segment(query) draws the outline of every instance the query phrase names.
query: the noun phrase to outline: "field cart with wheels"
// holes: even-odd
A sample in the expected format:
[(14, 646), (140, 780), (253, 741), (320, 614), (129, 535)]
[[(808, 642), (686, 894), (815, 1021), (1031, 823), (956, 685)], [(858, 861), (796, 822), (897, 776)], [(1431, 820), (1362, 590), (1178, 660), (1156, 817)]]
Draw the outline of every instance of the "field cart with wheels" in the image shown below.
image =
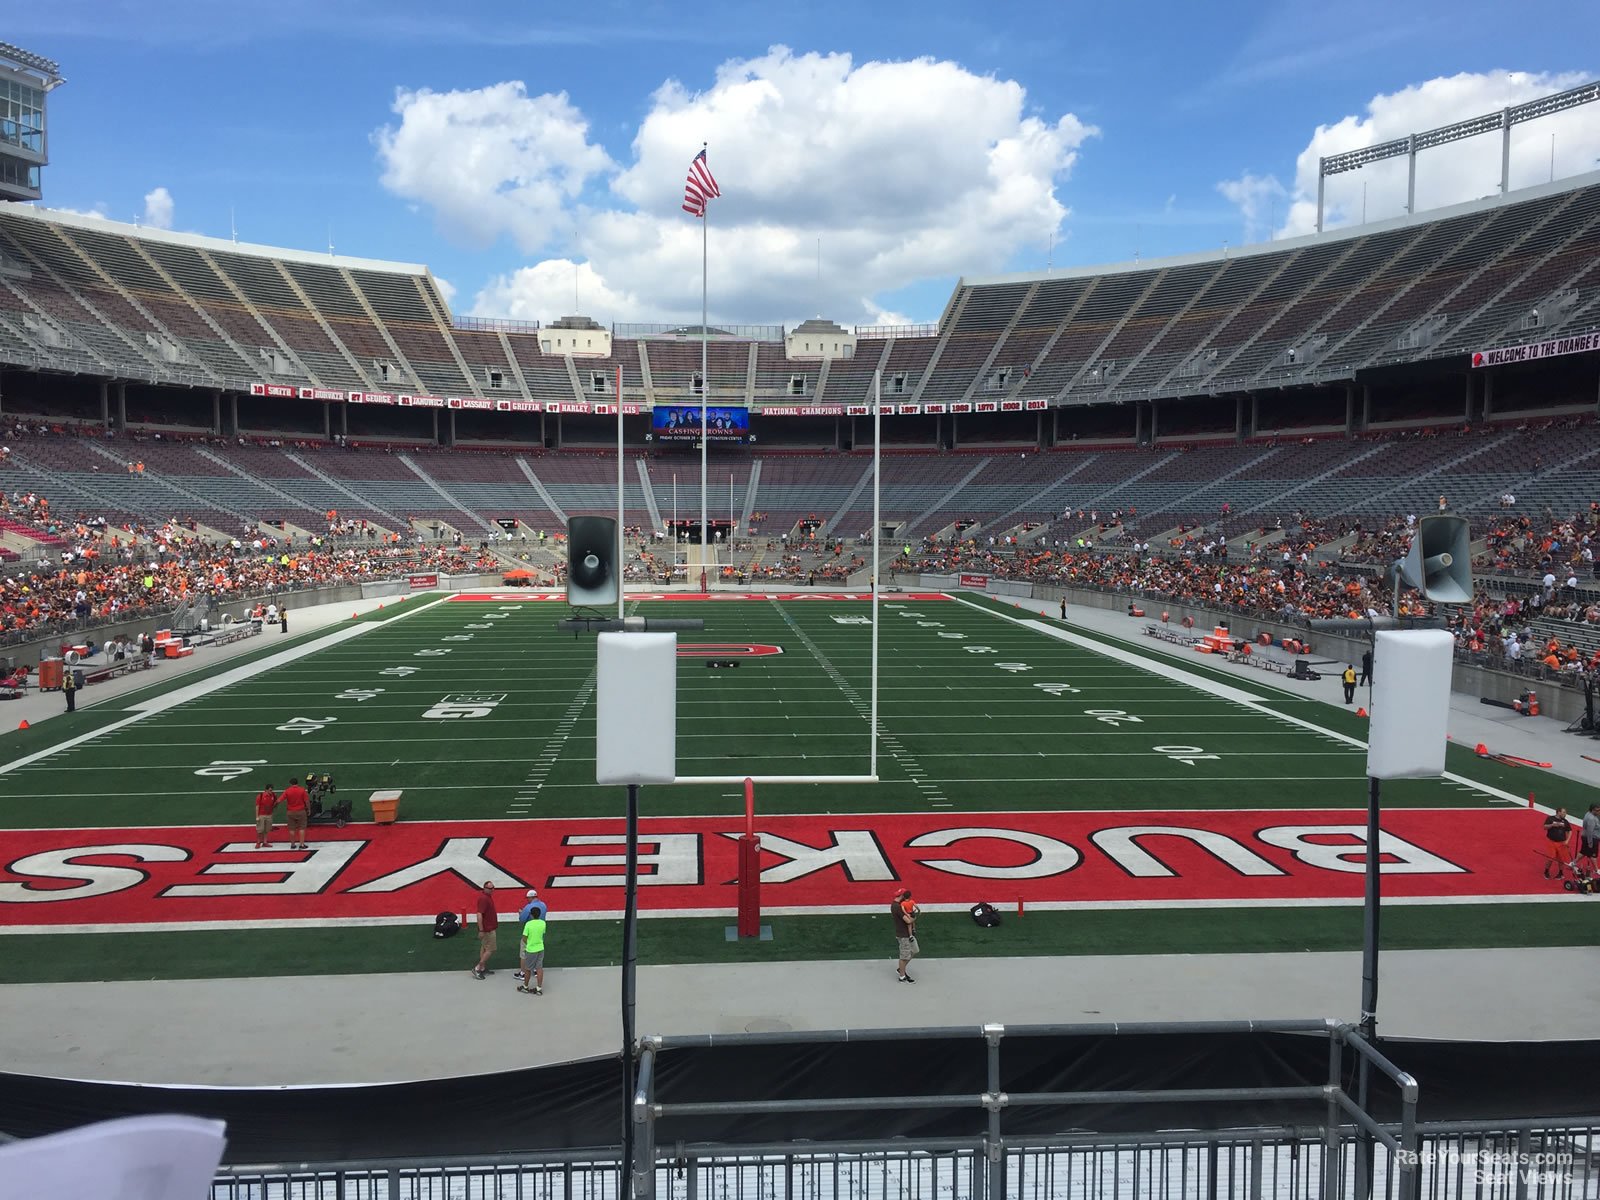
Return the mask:
[(352, 817), (352, 802), (348, 799), (336, 799), (337, 787), (329, 774), (307, 774), (306, 785), (310, 801), (309, 822), (331, 824), (343, 828)]

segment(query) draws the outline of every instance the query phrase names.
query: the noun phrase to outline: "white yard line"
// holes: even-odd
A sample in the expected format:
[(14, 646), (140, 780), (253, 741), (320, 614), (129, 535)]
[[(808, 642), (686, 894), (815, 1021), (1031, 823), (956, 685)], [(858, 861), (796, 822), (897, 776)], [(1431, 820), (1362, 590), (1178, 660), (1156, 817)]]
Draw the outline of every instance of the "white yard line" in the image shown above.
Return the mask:
[[(943, 807), (951, 803), (938, 784), (930, 781), (917, 760), (886, 726), (883, 713), (879, 710), (876, 733), (878, 745), (901, 766), (913, 786), (922, 793), (931, 805)], [(871, 721), (870, 706), (792, 616), (774, 599), (771, 606), (786, 623), (863, 721)], [(836, 758), (859, 761), (859, 755), (818, 755), (817, 759)]]
[[(1268, 707), (1261, 697), (1223, 683), (1185, 671), (1169, 662), (1148, 658), (1109, 644), (1079, 635), (1036, 619), (1015, 618), (956, 596), (948, 596), (955, 602), (990, 616), (1071, 644), (1144, 671), (1187, 684), (1203, 692), (1241, 705), (1279, 722), (1293, 725), (1350, 746), (1366, 749), (1365, 741)], [(1446, 771), (1441, 778), (1503, 800), (1549, 814), (1554, 810), (1493, 786)]]
[(229, 669), (148, 700), (128, 705), (131, 715), (97, 729), (0, 765), (0, 776), (112, 733), (132, 724), (209, 695), (263, 672), (291, 663), (309, 655), (445, 602), (446, 597), (378, 621), (368, 621), (343, 627), (331, 634)]
[[(299, 918), (71, 925), (0, 925), (0, 936), (112, 933), (220, 931), (411, 926), (422, 930), (430, 927), (431, 919), (414, 916), (382, 917)], [(1360, 908), (1362, 897), (1305, 897), (1282, 899), (1259, 898), (1027, 902), (1026, 913), (1146, 910)], [(1571, 903), (1571, 896), (1562, 892), (1521, 895), (1433, 896), (1384, 897), (1384, 907), (1487, 905), (1545, 903)], [(881, 904), (816, 906), (763, 906), (762, 917), (881, 915)], [(736, 906), (651, 910), (638, 912), (640, 920), (686, 918), (730, 918), (737, 915)], [(552, 912), (552, 921), (617, 921), (621, 909), (612, 911)], [(924, 912), (966, 913), (969, 906), (962, 904), (922, 904)]]

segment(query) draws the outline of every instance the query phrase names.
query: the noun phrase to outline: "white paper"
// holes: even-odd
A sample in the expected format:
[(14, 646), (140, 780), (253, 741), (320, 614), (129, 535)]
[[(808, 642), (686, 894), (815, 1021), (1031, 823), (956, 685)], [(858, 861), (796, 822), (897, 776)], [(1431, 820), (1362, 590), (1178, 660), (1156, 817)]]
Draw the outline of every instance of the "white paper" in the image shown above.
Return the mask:
[(60, 1133), (0, 1145), (0, 1200), (206, 1200), (226, 1143), (225, 1122), (178, 1115), (157, 1115), (111, 1120)]

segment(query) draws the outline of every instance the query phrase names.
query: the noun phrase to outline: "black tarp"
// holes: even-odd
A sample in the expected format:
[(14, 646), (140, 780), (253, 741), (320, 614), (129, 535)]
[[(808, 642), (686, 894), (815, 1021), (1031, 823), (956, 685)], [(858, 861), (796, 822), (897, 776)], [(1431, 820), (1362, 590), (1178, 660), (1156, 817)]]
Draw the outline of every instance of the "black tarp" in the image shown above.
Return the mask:
[[(156, 1112), (184, 1112), (227, 1121), (230, 1162), (313, 1162), (606, 1147), (620, 1142), (620, 1067), (615, 1058), (494, 1074), (377, 1086), (282, 1088), (171, 1088), (0, 1075), (0, 1131), (28, 1137), (113, 1117)], [(975, 1035), (960, 1038), (697, 1048), (664, 1052), (658, 1059), (657, 1098), (664, 1103), (856, 1096), (972, 1095), (987, 1088), (985, 1043)], [(1321, 1085), (1328, 1079), (1327, 1039), (1293, 1034), (1007, 1036), (1002, 1042), (1002, 1086), (1008, 1093)], [(1388, 1041), (1382, 1050), (1420, 1081), (1422, 1120), (1589, 1117), (1599, 1109), (1591, 1082), (1600, 1070), (1600, 1042), (1526, 1044)], [(668, 1119), (658, 1129), (660, 1142), (757, 1142), (895, 1137), (978, 1136), (986, 1126), (983, 1111), (898, 1108), (891, 1103), (868, 1112)], [(1326, 1111), (1319, 1101), (1300, 1104), (1103, 1104), (1094, 1106), (1010, 1108), (1002, 1116), (1007, 1136), (1087, 1130), (1114, 1132), (1318, 1123)], [(1374, 1092), (1374, 1108), (1383, 1119), (1398, 1120), (1397, 1095), (1384, 1083)], [(1353, 1052), (1345, 1052), (1346, 1086), (1352, 1086)]]

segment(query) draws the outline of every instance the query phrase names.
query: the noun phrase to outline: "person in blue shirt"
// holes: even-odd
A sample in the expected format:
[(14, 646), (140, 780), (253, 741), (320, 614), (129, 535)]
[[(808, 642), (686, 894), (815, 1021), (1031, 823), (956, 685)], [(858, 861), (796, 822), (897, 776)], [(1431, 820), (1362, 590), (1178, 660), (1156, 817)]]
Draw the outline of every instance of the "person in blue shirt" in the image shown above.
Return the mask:
[(519, 922), (526, 923), (536, 911), (539, 919), (546, 919), (548, 915), (548, 905), (542, 900), (537, 898), (537, 889), (529, 888), (526, 893), (526, 902), (519, 912)]

